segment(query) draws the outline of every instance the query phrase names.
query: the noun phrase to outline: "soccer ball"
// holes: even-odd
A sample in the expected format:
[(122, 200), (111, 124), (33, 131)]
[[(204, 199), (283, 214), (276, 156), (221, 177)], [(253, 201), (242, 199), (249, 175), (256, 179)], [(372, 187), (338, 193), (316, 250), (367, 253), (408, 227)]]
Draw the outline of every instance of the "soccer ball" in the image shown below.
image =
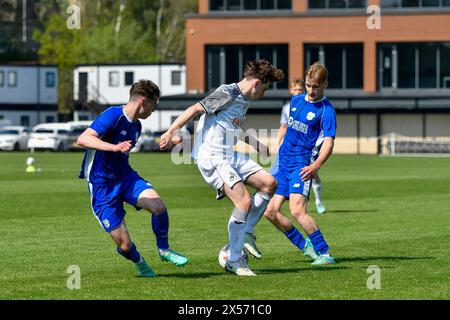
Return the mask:
[[(230, 249), (228, 244), (221, 248), (219, 252), (218, 259), (219, 263), (222, 268), (225, 268), (226, 261), (229, 259), (230, 253)], [(248, 260), (248, 256), (245, 251), (244, 249), (241, 254), (242, 258)]]
[(26, 165), (29, 166), (33, 165), (35, 161), (33, 157), (28, 157), (26, 161)]

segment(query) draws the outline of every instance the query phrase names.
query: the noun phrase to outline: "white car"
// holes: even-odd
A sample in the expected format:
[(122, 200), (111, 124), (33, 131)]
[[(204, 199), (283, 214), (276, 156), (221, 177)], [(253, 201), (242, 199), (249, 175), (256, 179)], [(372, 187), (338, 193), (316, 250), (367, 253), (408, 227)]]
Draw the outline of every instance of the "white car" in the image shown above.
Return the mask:
[(66, 151), (70, 148), (69, 135), (70, 128), (67, 124), (57, 123), (50, 123), (46, 124), (40, 124), (34, 127), (29, 140), (28, 141), (28, 149), (44, 149), (58, 151)]
[(22, 126), (4, 126), (0, 131), (0, 150), (12, 150), (16, 151), (21, 150), (26, 150), (31, 130), (29, 128)]

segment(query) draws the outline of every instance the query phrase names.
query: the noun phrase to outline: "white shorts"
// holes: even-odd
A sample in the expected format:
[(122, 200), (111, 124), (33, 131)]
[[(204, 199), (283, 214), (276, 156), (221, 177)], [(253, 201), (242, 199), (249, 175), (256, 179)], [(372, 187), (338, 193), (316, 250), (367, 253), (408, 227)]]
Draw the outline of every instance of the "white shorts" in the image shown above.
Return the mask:
[(197, 160), (197, 165), (205, 181), (218, 192), (216, 198), (218, 200), (224, 197), (223, 190), (223, 185), (226, 184), (231, 188), (237, 183), (241, 181), (245, 181), (249, 176), (263, 169), (261, 166), (244, 154), (234, 153), (233, 159), (228, 160), (217, 158), (206, 159)]

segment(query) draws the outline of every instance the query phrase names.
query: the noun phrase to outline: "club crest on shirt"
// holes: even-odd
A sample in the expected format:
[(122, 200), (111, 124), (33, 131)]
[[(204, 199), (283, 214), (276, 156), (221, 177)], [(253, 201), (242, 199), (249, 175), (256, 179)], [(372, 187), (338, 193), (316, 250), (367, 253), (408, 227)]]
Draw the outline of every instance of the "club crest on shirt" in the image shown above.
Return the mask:
[(241, 123), (240, 119), (236, 118), (234, 118), (232, 122), (233, 125), (237, 126), (241, 126), (242, 122)]
[(307, 118), (306, 116), (307, 120), (308, 120), (310, 121), (314, 119), (316, 115), (314, 114), (316, 113), (310, 112), (307, 114)]
[(298, 109), (295, 107), (290, 110), (293, 112), (294, 112)]
[(126, 135), (127, 133), (127, 131), (123, 130), (119, 133), (122, 135)]

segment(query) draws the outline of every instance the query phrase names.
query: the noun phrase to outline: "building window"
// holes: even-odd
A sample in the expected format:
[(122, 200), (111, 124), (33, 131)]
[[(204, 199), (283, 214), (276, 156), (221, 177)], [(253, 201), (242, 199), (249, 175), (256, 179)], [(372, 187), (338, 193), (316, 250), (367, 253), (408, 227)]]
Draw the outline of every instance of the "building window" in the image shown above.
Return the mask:
[(118, 87), (119, 85), (119, 72), (117, 71), (110, 71), (109, 74), (109, 86), (112, 87)]
[(0, 71), (0, 87), (4, 87), (4, 81), (5, 83), (4, 78), (4, 71)]
[(30, 117), (28, 116), (21, 116), (20, 120), (21, 126), (26, 126), (26, 127), (30, 126)]
[(292, 10), (292, 0), (209, 0), (209, 11), (240, 11), (263, 10)]
[(216, 45), (206, 46), (206, 90), (209, 91), (214, 89), (223, 84), (228, 84), (240, 81), (243, 76), (243, 71), (245, 64), (248, 60), (259, 59), (266, 59), (271, 63), (284, 71), (285, 75), (283, 82), (273, 82), (269, 88), (274, 89), (284, 89), (288, 87), (288, 68), (288, 45), (282, 44), (276, 45), (226, 45), (218, 46)]
[(17, 72), (15, 71), (8, 71), (8, 87), (17, 87)]
[(181, 71), (172, 71), (171, 74), (171, 84), (175, 86), (181, 85)]
[(46, 116), (46, 123), (51, 123), (55, 122), (55, 117), (53, 116)]
[(363, 48), (362, 44), (307, 44), (305, 46), (305, 70), (312, 64), (318, 61), (326, 65), (328, 72), (328, 80), (329, 84), (328, 88), (333, 89), (362, 89), (363, 85)]
[(450, 43), (400, 43), (398, 44), (385, 44), (379, 45), (378, 52), (379, 76), (379, 87), (383, 89), (435, 89), (448, 88), (450, 84)]
[(343, 9), (362, 8), (366, 8), (367, 6), (367, 0), (309, 0), (309, 8), (312, 9)]
[(381, 6), (387, 8), (400, 8), (429, 7), (450, 7), (450, 0), (381, 0)]
[(51, 88), (55, 87), (55, 73), (53, 72), (46, 72), (46, 87)]
[(129, 72), (125, 72), (125, 82), (124, 80), (125, 86), (129, 86), (133, 84), (134, 82), (134, 72), (130, 71)]

